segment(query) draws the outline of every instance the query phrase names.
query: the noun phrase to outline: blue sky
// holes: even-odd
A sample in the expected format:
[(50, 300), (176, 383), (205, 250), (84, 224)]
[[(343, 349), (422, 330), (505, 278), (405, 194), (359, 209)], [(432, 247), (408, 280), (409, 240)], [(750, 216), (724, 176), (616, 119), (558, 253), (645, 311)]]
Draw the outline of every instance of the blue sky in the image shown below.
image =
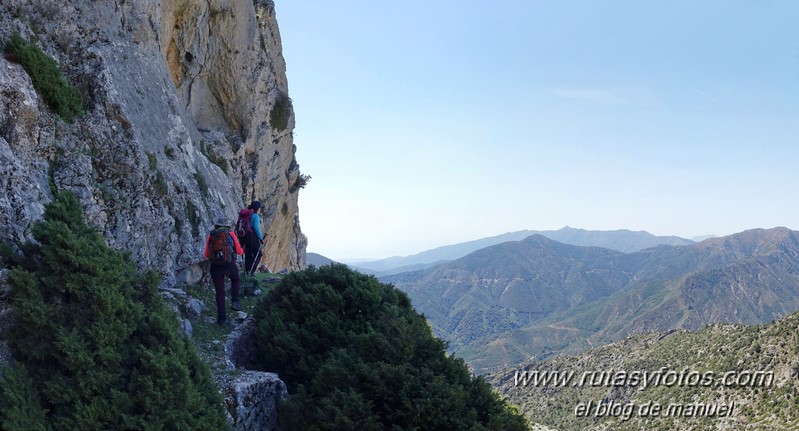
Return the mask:
[(783, 226), (799, 230), (799, 173), (799, 2), (758, 0), (692, 1), (416, 1), (405, 2), (277, 0), (276, 7), (296, 116), (295, 143), (302, 172), (313, 177), (300, 194), (300, 222), (309, 240), (308, 250), (338, 259), (407, 255), (435, 247), (523, 229), (546, 230), (569, 226), (595, 230), (627, 229), (687, 237), (708, 234), (725, 235), (751, 228)]

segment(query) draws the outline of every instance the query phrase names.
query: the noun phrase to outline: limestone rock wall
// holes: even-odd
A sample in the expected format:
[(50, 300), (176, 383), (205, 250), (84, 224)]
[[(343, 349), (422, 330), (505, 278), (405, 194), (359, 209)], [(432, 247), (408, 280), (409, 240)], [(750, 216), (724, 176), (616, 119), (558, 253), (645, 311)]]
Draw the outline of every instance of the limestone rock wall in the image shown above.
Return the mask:
[(205, 236), (217, 217), (235, 222), (237, 210), (254, 198), (263, 201), (268, 242), (263, 262), (273, 271), (303, 267), (306, 240), (300, 229), (297, 202), (299, 169), (292, 140), (293, 113), (283, 130), (272, 126), (269, 115), (277, 101), (289, 94), (273, 2), (262, 0), (116, 0), (108, 1), (4, 0), (0, 5), (0, 43), (4, 44), (15, 31), (33, 41), (59, 63), (68, 80), (82, 90), (86, 114), (69, 125), (52, 114), (33, 88), (30, 78), (20, 65), (0, 57), (0, 238), (18, 243), (31, 238), (30, 226), (42, 216), (44, 204), (52, 199), (52, 190), (72, 190), (78, 195), (91, 224), (98, 227), (113, 247), (130, 250), (139, 267), (159, 270), (166, 286), (198, 280)]

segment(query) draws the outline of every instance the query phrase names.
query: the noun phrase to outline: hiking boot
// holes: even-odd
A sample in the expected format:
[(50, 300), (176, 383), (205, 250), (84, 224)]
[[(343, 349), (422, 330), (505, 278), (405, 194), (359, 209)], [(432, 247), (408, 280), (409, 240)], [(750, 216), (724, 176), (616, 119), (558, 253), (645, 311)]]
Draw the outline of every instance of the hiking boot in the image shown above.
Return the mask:
[(242, 311), (241, 309), (239, 300), (233, 300), (231, 304), (231, 309), (235, 311)]

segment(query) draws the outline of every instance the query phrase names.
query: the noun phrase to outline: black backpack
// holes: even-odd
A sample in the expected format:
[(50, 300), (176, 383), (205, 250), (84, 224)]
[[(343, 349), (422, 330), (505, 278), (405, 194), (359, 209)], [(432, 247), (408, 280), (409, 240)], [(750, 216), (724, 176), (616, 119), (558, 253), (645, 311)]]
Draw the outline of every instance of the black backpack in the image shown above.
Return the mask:
[(211, 231), (209, 243), (210, 258), (212, 265), (224, 266), (233, 262), (235, 254), (235, 246), (229, 228), (218, 228)]

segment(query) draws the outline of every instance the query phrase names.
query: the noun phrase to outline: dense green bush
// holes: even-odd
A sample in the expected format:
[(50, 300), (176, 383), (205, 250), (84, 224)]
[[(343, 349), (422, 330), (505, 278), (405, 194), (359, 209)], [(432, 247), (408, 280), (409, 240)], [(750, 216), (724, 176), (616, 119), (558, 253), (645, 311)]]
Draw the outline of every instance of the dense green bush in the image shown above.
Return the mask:
[(373, 430), (527, 430), (526, 421), (495, 394), (483, 379), (471, 376), (463, 361), (447, 355), (444, 343), (433, 336), (424, 318), (413, 309), (407, 295), (373, 277), (359, 274), (342, 265), (332, 265), (289, 274), (255, 309), (258, 362), (263, 369), (277, 372), (289, 387), (291, 395), (281, 407), (280, 423), (288, 430), (339, 430), (350, 429)]
[(34, 87), (54, 112), (66, 121), (71, 122), (74, 118), (83, 114), (82, 99), (80, 92), (67, 81), (55, 60), (43, 52), (33, 43), (28, 42), (15, 32), (4, 48), (8, 58), (21, 64), (31, 78)]
[(0, 383), (0, 431), (35, 429), (68, 430), (218, 430), (227, 428), (222, 400), (211, 378), (209, 369), (201, 362), (190, 342), (179, 335), (177, 320), (157, 291), (158, 277), (154, 272), (138, 273), (127, 253), (111, 250), (97, 232), (85, 223), (80, 206), (73, 193), (64, 192), (45, 208), (44, 221), (34, 226), (33, 234), (38, 244), (25, 244), (22, 257), (4, 253), (4, 265), (12, 267), (8, 279), (12, 289), (14, 323), (8, 338), (16, 363), (5, 372)]
[(282, 92), (280, 92), (276, 98), (275, 103), (270, 112), (270, 125), (276, 130), (280, 132), (284, 131), (288, 127), (289, 121), (292, 111), (292, 102), (288, 95)]
[(35, 385), (28, 375), (24, 366), (16, 364), (5, 370), (0, 388), (0, 430), (20, 430), (43, 431), (47, 430), (46, 421), (46, 414), (41, 405), (38, 394), (35, 389)]

